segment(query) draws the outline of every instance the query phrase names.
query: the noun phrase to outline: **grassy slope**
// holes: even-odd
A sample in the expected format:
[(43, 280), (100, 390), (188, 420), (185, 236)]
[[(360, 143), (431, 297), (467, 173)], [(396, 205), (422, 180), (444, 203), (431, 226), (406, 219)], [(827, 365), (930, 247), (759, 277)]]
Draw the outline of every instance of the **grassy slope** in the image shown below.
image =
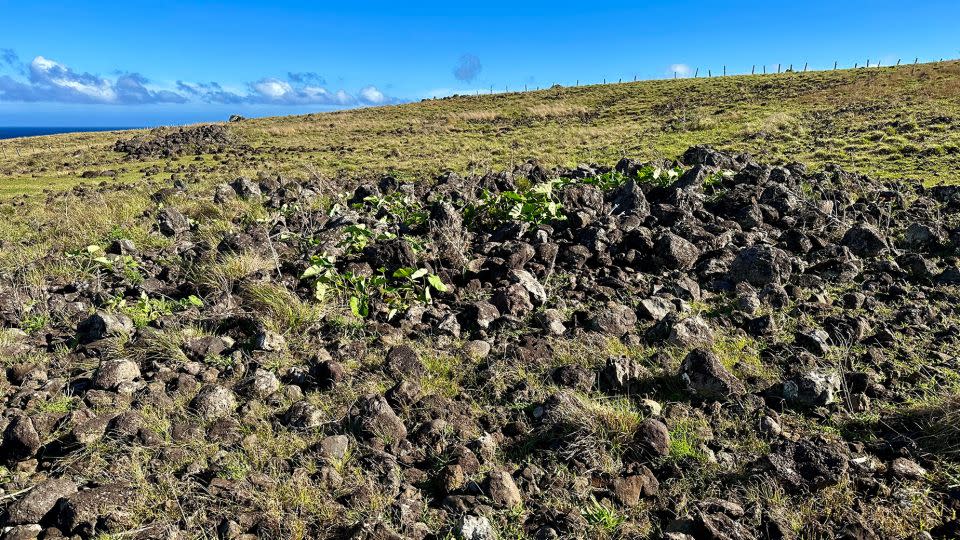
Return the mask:
[[(464, 172), (502, 167), (535, 157), (551, 165), (614, 161), (620, 157), (674, 157), (692, 144), (707, 143), (730, 149), (748, 151), (768, 161), (797, 160), (816, 166), (831, 161), (862, 172), (888, 177), (921, 177), (932, 183), (953, 182), (960, 155), (960, 61), (906, 67), (656, 81), (453, 98), (396, 106), (313, 115), (256, 119), (234, 127), (243, 140), (262, 149), (259, 162), (238, 167), (236, 173), (251, 167), (297, 174), (364, 175), (388, 171), (420, 177), (448, 169)], [(78, 134), (0, 141), (0, 196), (69, 187), (79, 182), (83, 170), (110, 168), (120, 170), (120, 180), (137, 181), (140, 169), (156, 163), (126, 163), (109, 148), (119, 135), (114, 132)]]

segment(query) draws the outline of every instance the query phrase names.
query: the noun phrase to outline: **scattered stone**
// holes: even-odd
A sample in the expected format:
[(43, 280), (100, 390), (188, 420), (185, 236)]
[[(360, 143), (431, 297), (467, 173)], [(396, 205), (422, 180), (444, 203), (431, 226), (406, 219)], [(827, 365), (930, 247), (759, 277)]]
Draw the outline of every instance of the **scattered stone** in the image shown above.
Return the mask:
[(668, 343), (680, 348), (701, 347), (710, 347), (714, 341), (714, 335), (712, 330), (707, 322), (699, 316), (695, 316), (685, 318), (674, 324), (667, 339)]
[(250, 388), (252, 395), (258, 398), (264, 398), (276, 392), (280, 389), (280, 382), (272, 371), (266, 370), (261, 368), (257, 368), (253, 375), (252, 379), (250, 383)]
[(841, 241), (842, 245), (849, 247), (852, 252), (858, 256), (863, 257), (875, 257), (887, 248), (887, 243), (883, 236), (872, 226), (865, 224), (859, 224), (852, 227), (846, 231)]
[(508, 508), (515, 508), (522, 504), (523, 500), (522, 496), (512, 476), (507, 471), (501, 470), (494, 470), (489, 473), (487, 485), (487, 491), (490, 498), (497, 506)]
[(124, 359), (102, 361), (94, 375), (92, 382), (94, 388), (105, 390), (116, 390), (123, 385), (130, 383), (140, 378), (141, 374), (139, 367), (135, 361)]
[(0, 443), (1, 454), (7, 461), (17, 461), (33, 457), (41, 446), (41, 439), (30, 417), (24, 414), (19, 414), (10, 421), (3, 433), (2, 443)]
[(906, 458), (899, 457), (893, 460), (890, 467), (890, 471), (893, 476), (899, 478), (913, 480), (919, 480), (926, 476), (927, 472), (926, 470), (915, 462)]
[(157, 221), (160, 232), (165, 236), (172, 237), (188, 232), (190, 229), (190, 220), (176, 209), (171, 207), (164, 207), (158, 214)]
[(655, 456), (665, 456), (669, 454), (670, 450), (671, 438), (667, 426), (662, 422), (652, 418), (648, 418), (642, 422), (636, 432), (634, 439), (641, 449)]
[(657, 322), (664, 319), (670, 315), (676, 313), (676, 308), (674, 304), (665, 298), (659, 297), (653, 297), (640, 300), (638, 312), (643, 318)]
[(408, 345), (398, 345), (389, 350), (386, 356), (386, 366), (389, 373), (396, 379), (406, 379), (411, 378), (415, 379), (423, 376), (426, 371), (425, 367), (421, 361), (419, 356), (413, 348)]
[(360, 432), (367, 437), (377, 438), (387, 443), (394, 443), (406, 439), (407, 431), (402, 421), (397, 415), (383, 396), (371, 395), (363, 399), (358, 415)]
[(461, 518), (457, 528), (458, 537), (464, 540), (496, 540), (497, 536), (490, 522), (486, 517), (480, 516), (465, 515)]
[(837, 397), (841, 387), (841, 378), (835, 372), (827, 370), (812, 370), (791, 380), (785, 381), (783, 385), (783, 397), (792, 404), (809, 407), (815, 407), (828, 405), (837, 401)]
[(694, 349), (685, 357), (680, 370), (680, 379), (692, 393), (706, 399), (716, 399), (720, 400), (738, 396), (746, 392), (742, 383), (724, 367), (713, 353), (700, 349)]
[(765, 245), (756, 245), (742, 250), (733, 261), (730, 268), (730, 280), (735, 283), (745, 281), (755, 286), (761, 287), (770, 284), (783, 284), (788, 282), (792, 272), (790, 257), (781, 249)]
[(489, 342), (478, 340), (472, 340), (465, 343), (463, 351), (465, 356), (470, 359), (475, 360), (481, 360), (487, 357), (490, 353), (492, 347)]
[(78, 325), (77, 332), (80, 340), (87, 343), (113, 336), (126, 336), (133, 332), (134, 326), (132, 320), (123, 315), (108, 313), (104, 311), (98, 311)]
[(349, 448), (349, 438), (344, 435), (333, 435), (324, 438), (319, 444), (319, 453), (325, 459), (337, 461), (344, 459)]
[(593, 316), (589, 322), (590, 329), (610, 335), (618, 336), (633, 331), (637, 323), (637, 317), (635, 312), (630, 308), (620, 304), (610, 303)]
[(77, 492), (77, 485), (72, 481), (64, 478), (48, 480), (36, 486), (21, 499), (10, 506), (7, 511), (7, 523), (13, 525), (38, 523), (54, 510), (58, 501)]
[(677, 235), (670, 233), (665, 233), (658, 238), (654, 246), (655, 259), (659, 264), (668, 269), (673, 270), (688, 270), (693, 267), (700, 255), (700, 251), (691, 243), (685, 239)]
[(296, 429), (311, 429), (320, 426), (323, 422), (323, 414), (317, 407), (308, 401), (304, 400), (300, 400), (292, 404), (285, 415), (285, 423), (289, 426)]
[(209, 421), (218, 419), (224, 417), (233, 413), (237, 406), (237, 402), (233, 392), (223, 386), (217, 385), (210, 385), (201, 389), (191, 404), (193, 409), (205, 420)]

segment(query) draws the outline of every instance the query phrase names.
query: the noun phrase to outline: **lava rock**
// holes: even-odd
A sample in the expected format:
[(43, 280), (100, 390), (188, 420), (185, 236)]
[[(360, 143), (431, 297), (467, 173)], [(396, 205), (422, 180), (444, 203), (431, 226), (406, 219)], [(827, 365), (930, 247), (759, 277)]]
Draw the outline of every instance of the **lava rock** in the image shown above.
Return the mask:
[(232, 391), (220, 385), (210, 385), (201, 389), (191, 403), (192, 408), (204, 419), (208, 421), (215, 420), (229, 415), (233, 413), (237, 406), (237, 401)]
[(189, 219), (176, 209), (172, 207), (165, 207), (158, 213), (157, 220), (159, 230), (164, 236), (171, 237), (180, 235), (190, 230), (190, 223)]
[(54, 510), (59, 500), (63, 498), (68, 497), (77, 492), (76, 482), (63, 478), (47, 480), (33, 488), (29, 493), (9, 507), (7, 511), (7, 523), (13, 525), (22, 524), (39, 523)]
[(781, 249), (765, 245), (756, 245), (740, 251), (731, 264), (729, 274), (731, 282), (735, 283), (745, 281), (755, 286), (764, 286), (770, 284), (784, 284), (789, 280), (792, 270), (789, 255)]
[(633, 331), (637, 323), (637, 316), (633, 309), (621, 304), (614, 303), (610, 303), (598, 311), (588, 322), (588, 326), (595, 331), (610, 335), (617, 336)]
[(872, 226), (865, 224), (857, 224), (846, 231), (840, 243), (849, 248), (856, 255), (862, 257), (875, 257), (888, 247), (885, 238)]
[(796, 377), (783, 383), (783, 397), (787, 402), (797, 405), (811, 407), (825, 406), (837, 401), (837, 396), (841, 387), (841, 380), (838, 374), (829, 370), (813, 370)]
[(664, 456), (668, 455), (670, 451), (671, 439), (669, 430), (663, 422), (652, 418), (648, 418), (641, 423), (634, 436), (634, 442), (645, 452), (655, 456)]
[(708, 399), (716, 399), (720, 400), (738, 396), (746, 392), (741, 381), (728, 371), (714, 354), (702, 349), (695, 349), (687, 355), (682, 363), (680, 371), (680, 379), (693, 394)]
[(116, 390), (122, 385), (131, 383), (140, 377), (141, 373), (137, 363), (127, 359), (104, 360), (98, 368), (93, 377), (92, 384), (94, 388), (105, 390)]
[(379, 395), (369, 395), (361, 402), (357, 416), (359, 423), (360, 433), (369, 438), (378, 438), (386, 442), (398, 442), (406, 438), (407, 430), (402, 420), (398, 417), (385, 398)]
[(654, 259), (657, 264), (667, 269), (684, 271), (692, 268), (700, 256), (700, 250), (690, 242), (680, 236), (667, 232), (658, 237), (654, 246)]

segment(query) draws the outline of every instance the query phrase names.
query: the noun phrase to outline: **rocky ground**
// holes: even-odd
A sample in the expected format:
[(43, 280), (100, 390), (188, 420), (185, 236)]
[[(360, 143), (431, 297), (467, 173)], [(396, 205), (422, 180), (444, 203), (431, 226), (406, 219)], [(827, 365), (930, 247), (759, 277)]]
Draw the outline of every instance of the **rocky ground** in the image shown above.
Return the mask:
[[(9, 275), (0, 281), (0, 353), (4, 369), (0, 486), (3, 538), (537, 538), (789, 539), (794, 538), (953, 538), (960, 534), (960, 432), (958, 410), (960, 188), (868, 179), (833, 167), (810, 172), (802, 165), (773, 166), (695, 146), (675, 162), (580, 166), (572, 170), (548, 170), (534, 163), (474, 178), (447, 174), (431, 181), (407, 182), (390, 177), (354, 184), (262, 174), (203, 190), (187, 175), (174, 173), (139, 220), (152, 231), (135, 242), (121, 230), (85, 249), (48, 255), (64, 267), (64, 277)], [(224, 132), (208, 131), (117, 143), (115, 150), (133, 155), (175, 155), (225, 144)]]

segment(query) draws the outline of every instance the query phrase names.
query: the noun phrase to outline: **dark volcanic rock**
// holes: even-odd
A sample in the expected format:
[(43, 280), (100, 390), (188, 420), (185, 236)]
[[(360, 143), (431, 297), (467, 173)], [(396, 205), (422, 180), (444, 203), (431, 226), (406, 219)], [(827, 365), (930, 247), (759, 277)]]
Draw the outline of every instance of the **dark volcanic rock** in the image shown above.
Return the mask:
[(726, 399), (743, 394), (745, 389), (742, 383), (722, 365), (715, 355), (708, 351), (700, 349), (694, 349), (685, 357), (680, 370), (680, 379), (693, 394), (709, 399)]
[(22, 524), (39, 523), (54, 510), (58, 501), (77, 492), (77, 487), (76, 483), (65, 478), (48, 480), (38, 485), (26, 495), (8, 508), (7, 513), (7, 520), (9, 524)]
[(842, 245), (849, 247), (852, 252), (861, 257), (874, 257), (880, 254), (883, 250), (887, 248), (887, 243), (883, 236), (872, 226), (864, 224), (858, 224), (847, 230), (842, 239)]
[(792, 270), (789, 255), (779, 248), (763, 245), (757, 245), (742, 250), (732, 262), (729, 274), (730, 280), (735, 283), (745, 281), (753, 285), (761, 287), (770, 284), (784, 284), (789, 280)]

